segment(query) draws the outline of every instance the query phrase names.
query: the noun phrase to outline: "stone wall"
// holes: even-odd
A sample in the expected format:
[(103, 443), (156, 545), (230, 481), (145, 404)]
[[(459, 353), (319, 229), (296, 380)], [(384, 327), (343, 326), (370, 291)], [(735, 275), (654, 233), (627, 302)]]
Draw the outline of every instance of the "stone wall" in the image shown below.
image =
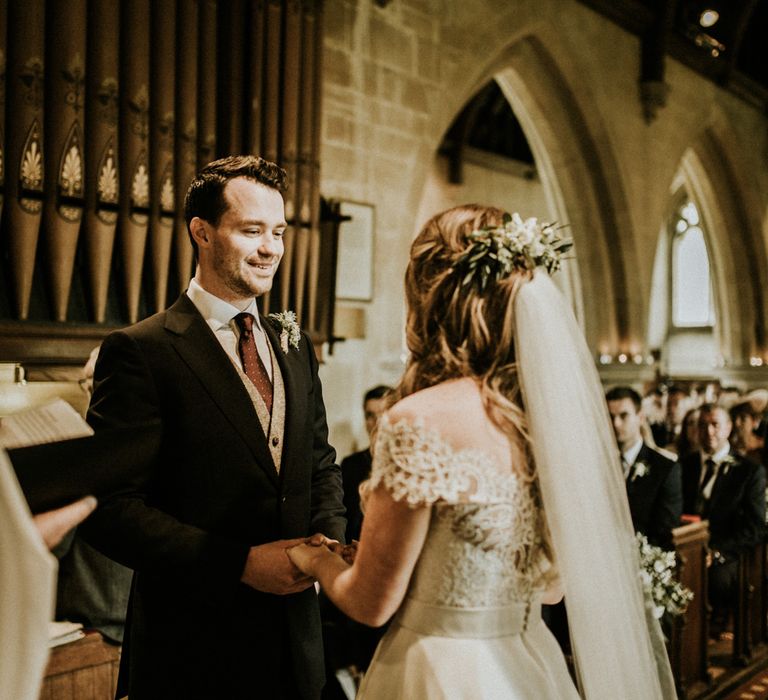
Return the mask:
[[(570, 223), (576, 247), (567, 287), (594, 352), (645, 354), (654, 260), (659, 232), (669, 217), (674, 183), (683, 182), (697, 197), (709, 225), (720, 326), (718, 338), (730, 371), (750, 382), (768, 382), (761, 370), (749, 370), (749, 357), (768, 357), (763, 330), (768, 319), (762, 296), (768, 285), (764, 228), (768, 201), (767, 120), (759, 110), (671, 59), (667, 60), (668, 103), (649, 125), (644, 119), (638, 95), (640, 48), (638, 39), (575, 0), (395, 0), (382, 9), (369, 0), (326, 0), (321, 189), (323, 196), (366, 202), (376, 206), (374, 297), (361, 305), (367, 317), (366, 339), (339, 344), (323, 368), (333, 433), (343, 437), (337, 445), (343, 454), (363, 433), (359, 400), (368, 385), (395, 381), (402, 366), (403, 342), (402, 278), (412, 237), (433, 202), (450, 201), (456, 193), (440, 182), (436, 150), (449, 124), (476, 90), (495, 76), (510, 101), (535, 153), (541, 185), (537, 198), (538, 216)], [(467, 185), (470, 192), (484, 176), (476, 174)]]

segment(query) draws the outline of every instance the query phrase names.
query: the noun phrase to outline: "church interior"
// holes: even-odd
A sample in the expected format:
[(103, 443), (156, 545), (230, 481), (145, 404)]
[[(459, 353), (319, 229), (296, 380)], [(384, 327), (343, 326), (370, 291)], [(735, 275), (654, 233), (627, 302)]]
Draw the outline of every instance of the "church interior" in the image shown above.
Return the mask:
[[(768, 381), (768, 0), (56, 0), (0, 0), (0, 417), (62, 398), (84, 415), (89, 399), (86, 361), (108, 334), (165, 309), (186, 289), (195, 269), (183, 211), (185, 191), (199, 167), (216, 158), (241, 152), (261, 155), (287, 170), (285, 253), (272, 290), (262, 298), (263, 313), (293, 309), (317, 352), (331, 442), (340, 459), (368, 445), (361, 400), (370, 387), (397, 384), (405, 363), (403, 278), (412, 239), (430, 215), (459, 203), (478, 202), (558, 225), (574, 244), (555, 280), (570, 301), (605, 387), (631, 385), (663, 415), (670, 387), (682, 388), (691, 406), (731, 390), (733, 397), (760, 396)], [(739, 607), (730, 639), (707, 638), (707, 603), (700, 596), (668, 631), (668, 649), (680, 698), (768, 698), (768, 572), (764, 543), (742, 561)], [(42, 699), (85, 700), (113, 697), (120, 648), (90, 637), (54, 648)], [(685, 584), (701, 594), (708, 533), (693, 522), (674, 541)]]

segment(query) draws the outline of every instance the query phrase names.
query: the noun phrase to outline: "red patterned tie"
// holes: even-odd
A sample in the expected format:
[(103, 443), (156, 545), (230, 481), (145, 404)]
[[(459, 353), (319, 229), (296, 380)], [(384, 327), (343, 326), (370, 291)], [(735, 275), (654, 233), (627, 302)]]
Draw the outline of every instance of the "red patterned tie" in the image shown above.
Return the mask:
[(272, 384), (266, 369), (257, 350), (253, 330), (254, 316), (249, 313), (241, 313), (234, 317), (240, 331), (238, 348), (245, 373), (260, 393), (270, 413), (272, 408), (273, 394)]

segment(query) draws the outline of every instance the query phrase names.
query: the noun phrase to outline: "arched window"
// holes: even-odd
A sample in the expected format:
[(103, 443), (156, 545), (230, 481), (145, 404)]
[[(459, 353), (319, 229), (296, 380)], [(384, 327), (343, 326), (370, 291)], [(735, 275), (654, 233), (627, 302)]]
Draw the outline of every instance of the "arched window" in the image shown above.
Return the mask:
[(715, 324), (715, 319), (709, 258), (700, 215), (695, 203), (686, 197), (678, 209), (673, 223), (671, 259), (671, 324), (673, 328), (710, 328)]

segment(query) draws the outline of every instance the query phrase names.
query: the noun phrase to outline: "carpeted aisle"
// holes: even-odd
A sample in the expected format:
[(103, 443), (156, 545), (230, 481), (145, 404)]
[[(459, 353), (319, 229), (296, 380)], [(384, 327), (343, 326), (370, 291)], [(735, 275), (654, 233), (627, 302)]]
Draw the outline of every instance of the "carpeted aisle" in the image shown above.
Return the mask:
[(768, 700), (768, 671), (762, 671), (738, 687), (726, 696), (722, 700)]

